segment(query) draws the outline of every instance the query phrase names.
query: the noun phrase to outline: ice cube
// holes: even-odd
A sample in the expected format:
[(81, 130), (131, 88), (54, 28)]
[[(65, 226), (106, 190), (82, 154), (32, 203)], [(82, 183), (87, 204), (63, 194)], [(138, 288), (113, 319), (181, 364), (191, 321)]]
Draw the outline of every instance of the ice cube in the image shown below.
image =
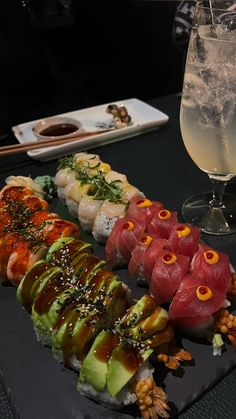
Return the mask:
[(200, 107), (200, 115), (199, 122), (204, 125), (207, 125), (213, 127), (224, 128), (232, 122), (234, 116), (235, 106), (235, 98), (233, 94), (229, 91), (225, 89), (221, 88), (222, 89), (216, 89), (211, 92), (208, 99), (207, 103)]

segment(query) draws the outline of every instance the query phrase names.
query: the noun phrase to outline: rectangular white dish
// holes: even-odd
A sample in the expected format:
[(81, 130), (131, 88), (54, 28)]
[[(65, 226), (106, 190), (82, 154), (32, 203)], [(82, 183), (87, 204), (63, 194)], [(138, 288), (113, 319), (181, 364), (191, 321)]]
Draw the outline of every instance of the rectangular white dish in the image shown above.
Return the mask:
[[(41, 161), (50, 160), (57, 157), (74, 152), (82, 151), (125, 139), (149, 131), (156, 129), (160, 125), (164, 124), (168, 121), (169, 117), (165, 114), (144, 102), (135, 98), (113, 102), (119, 106), (125, 106), (132, 120), (132, 124), (126, 127), (83, 138), (79, 139), (71, 143), (63, 144), (55, 147), (41, 148), (26, 153), (32, 158)], [(112, 117), (106, 112), (107, 104), (96, 106), (55, 116), (67, 116), (79, 120), (83, 129), (87, 131), (93, 131), (98, 129), (96, 124), (102, 122), (108, 122)], [(36, 123), (41, 119), (23, 123), (11, 128), (18, 141), (25, 144), (31, 141), (39, 141), (34, 134), (32, 130)]]

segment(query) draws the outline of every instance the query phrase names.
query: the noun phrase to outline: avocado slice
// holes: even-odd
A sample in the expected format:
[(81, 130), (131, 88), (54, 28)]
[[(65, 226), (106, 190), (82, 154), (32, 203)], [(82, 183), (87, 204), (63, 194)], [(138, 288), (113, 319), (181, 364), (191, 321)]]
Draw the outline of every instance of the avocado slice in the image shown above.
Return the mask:
[(108, 363), (107, 380), (107, 389), (111, 396), (116, 396), (124, 387), (134, 375), (138, 370), (142, 364), (146, 361), (153, 351), (153, 349), (149, 349), (145, 350), (141, 357), (135, 349), (131, 347), (126, 347), (121, 344), (113, 350), (113, 351)]
[(145, 318), (140, 320), (136, 326), (128, 329), (129, 330), (132, 337), (141, 336), (145, 339), (157, 332), (162, 330), (166, 327), (168, 320), (168, 315), (167, 311), (159, 306), (157, 306), (149, 316)]
[(128, 311), (126, 315), (122, 318), (119, 324), (120, 329), (121, 328), (125, 328), (134, 326), (138, 324), (140, 320), (146, 317), (151, 313), (152, 313), (154, 308), (156, 308), (157, 305), (155, 300), (147, 294), (145, 294), (141, 299), (136, 302)]
[(17, 295), (16, 293), (17, 298), (23, 307), (30, 313), (32, 309), (32, 305), (35, 298), (48, 282), (54, 278), (57, 277), (61, 274), (62, 276), (62, 268), (54, 266), (43, 260), (38, 261), (30, 268), (21, 281), (17, 290)]
[(164, 341), (169, 341), (170, 334), (164, 335), (161, 334), (167, 326), (168, 320), (168, 315), (167, 311), (158, 306), (155, 300), (145, 294), (128, 312), (120, 321), (116, 328), (116, 332), (119, 336), (120, 341), (120, 345), (115, 348), (108, 363), (107, 380), (107, 391), (113, 396), (117, 395), (153, 352), (152, 345), (152, 340), (155, 336), (155, 346), (158, 346), (158, 336), (161, 344)]
[(109, 359), (114, 348), (117, 345), (118, 341), (117, 337), (113, 334), (107, 331), (103, 330), (96, 338), (89, 352), (84, 360), (81, 368), (80, 373), (79, 381), (83, 383), (88, 383), (92, 385), (95, 390), (99, 391), (103, 391), (106, 385), (107, 378), (108, 364)]
[[(56, 353), (61, 350), (63, 351), (65, 364), (70, 365), (71, 357), (75, 356), (79, 360), (83, 359), (89, 350), (92, 343), (95, 337), (104, 326), (110, 326), (114, 323), (113, 307), (123, 283), (115, 277), (111, 272), (97, 272), (98, 282), (94, 282), (95, 286), (89, 290), (85, 287), (81, 289), (82, 293), (86, 288), (85, 295), (87, 294), (85, 305), (82, 301), (77, 300), (70, 308), (66, 307), (65, 311), (61, 315), (62, 322), (59, 318), (59, 327), (55, 327), (52, 339), (53, 351)], [(122, 311), (118, 313), (123, 315), (123, 305), (121, 305)], [(107, 274), (113, 275), (109, 278)], [(119, 312), (116, 308), (116, 314)]]
[(53, 328), (56, 323), (58, 318), (63, 310), (64, 306), (73, 298), (75, 291), (73, 288), (64, 287), (64, 289), (57, 286), (56, 281), (52, 281), (46, 286), (45, 286), (35, 299), (32, 308), (32, 316), (31, 314), (32, 321), (39, 335), (50, 344), (51, 340), (51, 336)]
[(69, 244), (76, 241), (76, 239), (72, 237), (64, 237), (56, 240), (49, 248), (47, 252), (46, 259), (49, 263), (52, 259), (53, 261), (54, 254), (58, 251), (63, 247)]
[(46, 260), (56, 265), (63, 266), (70, 266), (77, 257), (82, 253), (91, 252), (92, 246), (90, 243), (84, 242), (79, 240), (72, 237), (64, 237), (66, 238), (61, 238), (55, 241), (50, 247), (47, 253)]

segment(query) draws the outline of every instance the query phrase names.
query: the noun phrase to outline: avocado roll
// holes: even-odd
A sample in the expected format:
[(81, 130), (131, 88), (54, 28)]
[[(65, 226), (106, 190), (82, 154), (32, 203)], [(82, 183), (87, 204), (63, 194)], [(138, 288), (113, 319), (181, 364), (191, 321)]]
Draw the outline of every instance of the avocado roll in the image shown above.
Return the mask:
[(81, 253), (91, 253), (92, 245), (86, 242), (76, 239), (72, 237), (64, 237), (60, 238), (53, 243), (48, 250), (46, 257), (46, 260), (54, 265), (63, 267), (70, 266)]
[(43, 287), (34, 300), (32, 308), (32, 319), (37, 337), (41, 341), (46, 345), (51, 346), (52, 330), (64, 308), (66, 306), (75, 298), (79, 298), (79, 302), (83, 298), (88, 284), (93, 275), (103, 267), (106, 262), (92, 255), (88, 255), (85, 253), (81, 253), (80, 257), (72, 267), (61, 269), (59, 274), (57, 275)]
[(98, 335), (82, 364), (77, 388), (80, 393), (100, 402), (111, 408), (120, 408), (127, 404), (131, 404), (139, 400), (139, 394), (136, 387), (143, 380), (150, 384), (150, 389), (155, 387), (153, 376), (154, 369), (148, 360), (158, 346), (164, 343), (170, 342), (173, 338), (173, 332), (169, 323), (168, 315), (167, 311), (157, 305), (154, 299), (148, 295), (144, 295), (141, 299), (128, 310), (121, 320), (116, 322), (114, 327), (105, 329)]
[(79, 370), (81, 362), (87, 353), (98, 333), (105, 327), (111, 327), (116, 319), (124, 314), (129, 304), (127, 289), (115, 274), (104, 270), (101, 270), (96, 272), (92, 278), (80, 290), (70, 304), (68, 304), (60, 315), (54, 327), (52, 339), (52, 349), (56, 358), (67, 366)]
[(63, 274), (61, 267), (51, 265), (50, 263), (44, 260), (39, 260), (30, 268), (21, 281), (17, 290), (17, 298), (21, 304), (27, 312), (31, 313), (32, 307), (34, 300), (38, 294), (48, 282), (54, 278), (59, 276)]

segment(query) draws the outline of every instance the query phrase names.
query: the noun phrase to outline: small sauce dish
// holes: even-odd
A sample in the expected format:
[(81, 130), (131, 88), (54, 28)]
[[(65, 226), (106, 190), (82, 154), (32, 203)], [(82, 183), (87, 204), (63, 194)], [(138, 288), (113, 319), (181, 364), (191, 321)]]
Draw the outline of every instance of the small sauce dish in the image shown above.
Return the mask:
[(32, 129), (35, 136), (39, 139), (59, 139), (68, 138), (68, 137), (72, 138), (77, 135), (81, 129), (81, 125), (79, 121), (75, 119), (69, 117), (65, 117), (61, 116), (63, 117), (58, 117), (46, 118), (39, 121)]

